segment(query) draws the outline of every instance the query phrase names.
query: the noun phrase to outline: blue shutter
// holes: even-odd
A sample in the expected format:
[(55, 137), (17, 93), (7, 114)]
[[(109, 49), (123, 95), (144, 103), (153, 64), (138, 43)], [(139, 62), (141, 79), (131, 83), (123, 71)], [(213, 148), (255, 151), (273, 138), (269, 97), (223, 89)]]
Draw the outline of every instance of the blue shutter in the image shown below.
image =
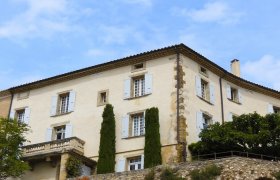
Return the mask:
[(120, 158), (119, 160), (118, 158), (117, 165), (116, 172), (121, 172), (125, 171), (126, 159), (124, 158)]
[(141, 169), (144, 169), (144, 155), (141, 155)]
[(196, 76), (196, 95), (200, 97), (202, 97), (201, 84), (201, 78), (198, 76)]
[(228, 99), (232, 99), (231, 94), (231, 89), (230, 85), (227, 85), (226, 89), (227, 97)]
[(52, 96), (51, 103), (51, 110), (50, 114), (51, 116), (55, 116), (57, 113), (57, 109), (58, 99), (58, 95), (54, 95), (56, 96)]
[(124, 99), (127, 99), (131, 97), (131, 90), (130, 92), (131, 88), (131, 80), (130, 79), (126, 79), (124, 82)]
[(273, 106), (272, 104), (268, 104), (268, 113), (274, 113)]
[(9, 118), (12, 119), (16, 118), (15, 117), (15, 110), (11, 110)]
[(69, 96), (69, 101), (68, 112), (70, 112), (74, 111), (75, 101), (76, 93), (74, 91), (70, 91)]
[(52, 139), (52, 128), (47, 128), (46, 133), (46, 142), (49, 141), (53, 140)]
[(233, 113), (229, 112), (228, 117), (228, 121), (231, 121), (229, 122), (233, 121)]
[(241, 89), (238, 89), (238, 102), (242, 104), (243, 100), (241, 92)]
[(211, 82), (210, 85), (210, 103), (213, 104), (215, 103), (215, 89), (213, 84)]
[(198, 134), (196, 135), (200, 135), (199, 134), (204, 127), (203, 126), (203, 113), (200, 111), (198, 112), (197, 113), (196, 121), (197, 125), (197, 132)]
[(127, 138), (129, 135), (129, 115), (125, 115), (122, 120), (122, 138)]
[(65, 138), (73, 137), (72, 136), (72, 125), (70, 124), (66, 124), (65, 134)]
[(25, 124), (29, 124), (30, 114), (30, 108), (26, 107), (28, 108), (25, 108), (24, 117), (23, 121)]
[(152, 92), (152, 75), (150, 74), (145, 74), (145, 94), (151, 94)]

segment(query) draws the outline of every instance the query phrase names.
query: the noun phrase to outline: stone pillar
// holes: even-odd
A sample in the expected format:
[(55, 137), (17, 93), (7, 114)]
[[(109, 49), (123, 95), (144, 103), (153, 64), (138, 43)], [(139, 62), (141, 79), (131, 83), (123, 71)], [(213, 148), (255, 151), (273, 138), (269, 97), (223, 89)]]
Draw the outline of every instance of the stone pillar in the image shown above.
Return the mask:
[(59, 180), (66, 180), (67, 175), (66, 168), (66, 163), (69, 157), (69, 154), (67, 153), (63, 153), (61, 156), (60, 164), (59, 175)]

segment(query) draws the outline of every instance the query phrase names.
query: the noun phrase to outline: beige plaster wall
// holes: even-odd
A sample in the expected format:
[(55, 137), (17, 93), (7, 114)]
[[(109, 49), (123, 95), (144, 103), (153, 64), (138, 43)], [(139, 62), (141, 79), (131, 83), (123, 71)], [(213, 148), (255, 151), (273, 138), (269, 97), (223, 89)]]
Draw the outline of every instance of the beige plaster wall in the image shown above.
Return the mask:
[(39, 162), (34, 165), (34, 169), (31, 171), (26, 172), (21, 178), (21, 180), (56, 180), (57, 174), (59, 170), (58, 169), (58, 164), (56, 167), (52, 167), (50, 163), (51, 162)]
[[(162, 145), (176, 144), (176, 120), (175, 111), (173, 104), (172, 96), (174, 96), (175, 86), (174, 73), (175, 59), (170, 59), (170, 56), (156, 60), (146, 62), (146, 69), (142, 71), (131, 73), (131, 66), (122, 67), (77, 79), (61, 83), (30, 91), (29, 98), (20, 100), (13, 99), (12, 109), (22, 108), (27, 106), (30, 107), (30, 119), (29, 124), (32, 130), (27, 136), (31, 144), (45, 142), (46, 129), (57, 124), (69, 122), (73, 125), (73, 136), (76, 136), (85, 141), (85, 155), (89, 157), (94, 157), (98, 156), (101, 122), (102, 124), (102, 114), (104, 106), (97, 106), (97, 95), (99, 90), (109, 90), (109, 101), (114, 107), (116, 123), (116, 153), (140, 149), (144, 149), (144, 137), (121, 139), (121, 131), (122, 117), (128, 113), (141, 110), (155, 106), (159, 108), (161, 141)], [(150, 95), (136, 99), (126, 100), (123, 99), (124, 85), (124, 80), (132, 76), (145, 73), (153, 74), (153, 91)], [(74, 112), (64, 115), (54, 117), (50, 117), (51, 103), (52, 96), (60, 92), (74, 90), (76, 94), (75, 108)]]
[(4, 118), (8, 117), (9, 110), (12, 96), (10, 95), (6, 96), (0, 97), (0, 117), (6, 117)]

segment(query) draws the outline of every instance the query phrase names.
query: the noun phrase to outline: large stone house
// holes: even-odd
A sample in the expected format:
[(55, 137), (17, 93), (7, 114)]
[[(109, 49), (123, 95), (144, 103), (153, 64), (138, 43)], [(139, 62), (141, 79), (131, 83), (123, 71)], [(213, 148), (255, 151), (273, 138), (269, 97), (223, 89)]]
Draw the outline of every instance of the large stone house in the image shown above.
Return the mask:
[(23, 179), (65, 179), (65, 163), (70, 154), (79, 158), (83, 161), (83, 174), (90, 174), (98, 157), (100, 131), (104, 106), (108, 103), (113, 104), (116, 121), (116, 171), (125, 171), (143, 169), (143, 161), (145, 125), (144, 120), (146, 108), (159, 107), (160, 131), (163, 163), (182, 161), (190, 157), (186, 145), (199, 140), (198, 135), (202, 129), (215, 122), (221, 123), (232, 120), (233, 115), (256, 112), (263, 115), (280, 111), (280, 92), (245, 80), (240, 77), (240, 69), (238, 60), (231, 61), (231, 73), (227, 71), (183, 44), (172, 46), (135, 55), (45, 79), (11, 88), (0, 92), (0, 116), (15, 118), (28, 124), (32, 131), (26, 135), (30, 142), (23, 147), (25, 160), (31, 164), (32, 170), (23, 175)]

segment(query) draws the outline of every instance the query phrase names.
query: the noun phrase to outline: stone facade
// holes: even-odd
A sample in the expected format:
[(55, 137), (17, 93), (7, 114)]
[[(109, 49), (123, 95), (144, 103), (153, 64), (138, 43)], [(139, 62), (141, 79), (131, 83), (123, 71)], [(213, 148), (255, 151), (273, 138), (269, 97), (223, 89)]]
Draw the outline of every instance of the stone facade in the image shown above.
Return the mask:
[(8, 117), (10, 105), (11, 104), (11, 100), (12, 96), (9, 94), (2, 94), (4, 95), (0, 95), (0, 117), (6, 117), (4, 118)]
[[(255, 159), (240, 157), (232, 157), (228, 158), (214, 160), (204, 161), (189, 162), (176, 164), (172, 164), (168, 166), (167, 165), (163, 165), (155, 167), (155, 178), (159, 179), (161, 171), (168, 167), (178, 176), (183, 178), (190, 179), (190, 173), (192, 170), (199, 169), (203, 168), (210, 164), (214, 164), (222, 168), (222, 174), (216, 179), (229, 180), (252, 180), (256, 179), (260, 177), (265, 177), (275, 179), (272, 174), (280, 171), (280, 162), (276, 162), (263, 160)], [(115, 173), (96, 175), (90, 177), (87, 179), (94, 180), (125, 180), (123, 179), (129, 180), (144, 179), (146, 174), (150, 172), (149, 168), (144, 170), (132, 171), (129, 172)], [(75, 180), (80, 178), (72, 178), (71, 180)]]

